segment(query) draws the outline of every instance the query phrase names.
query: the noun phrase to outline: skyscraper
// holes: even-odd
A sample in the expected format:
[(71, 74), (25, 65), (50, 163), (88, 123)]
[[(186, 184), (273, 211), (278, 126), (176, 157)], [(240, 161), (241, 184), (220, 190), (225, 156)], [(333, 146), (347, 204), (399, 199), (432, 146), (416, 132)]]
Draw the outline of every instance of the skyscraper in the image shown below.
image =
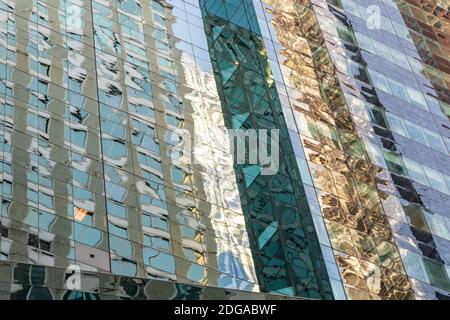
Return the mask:
[(0, 0), (0, 132), (1, 136), (0, 299), (140, 299), (271, 298), (295, 297), (319, 299), (449, 299), (450, 291), (450, 72), (448, 31), (450, 4), (445, 1), (382, 0)]

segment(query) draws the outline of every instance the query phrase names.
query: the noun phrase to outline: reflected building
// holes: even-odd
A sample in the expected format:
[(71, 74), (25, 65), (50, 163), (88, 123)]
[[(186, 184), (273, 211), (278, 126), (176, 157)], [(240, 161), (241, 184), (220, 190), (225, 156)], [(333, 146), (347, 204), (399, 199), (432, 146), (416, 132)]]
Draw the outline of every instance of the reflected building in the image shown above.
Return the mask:
[[(0, 0), (0, 132), (1, 138), (0, 299), (231, 299), (244, 298), (279, 299), (290, 297), (321, 299), (449, 299), (450, 293), (450, 120), (449, 3), (407, 0), (234, 0)], [(261, 164), (237, 163), (230, 130), (278, 130), (280, 136), (278, 172), (265, 176)], [(70, 283), (73, 269), (82, 279), (74, 288)]]

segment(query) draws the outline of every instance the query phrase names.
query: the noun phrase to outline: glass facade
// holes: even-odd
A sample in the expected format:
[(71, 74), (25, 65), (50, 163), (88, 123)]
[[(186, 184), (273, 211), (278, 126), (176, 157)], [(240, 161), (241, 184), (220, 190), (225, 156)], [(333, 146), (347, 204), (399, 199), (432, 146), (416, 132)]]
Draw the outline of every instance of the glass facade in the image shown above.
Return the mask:
[[(0, 0), (0, 299), (171, 299), (244, 298), (277, 299), (289, 296), (319, 299), (450, 299), (450, 85), (449, 2), (403, 0)], [(233, 133), (244, 130), (278, 132), (280, 141), (271, 140), (270, 150), (278, 154), (278, 171), (266, 176), (263, 163), (237, 162)], [(84, 279), (78, 289), (66, 284), (74, 267)]]
[[(2, 157), (1, 260), (60, 267), (76, 264), (85, 269), (132, 277), (159, 279), (252, 291), (259, 291), (241, 207), (231, 154), (226, 145), (227, 136), (211, 65), (199, 4), (179, 2), (173, 5), (157, 1), (1, 1), (2, 25), (1, 81)], [(192, 144), (191, 154), (180, 153), (179, 142)]]

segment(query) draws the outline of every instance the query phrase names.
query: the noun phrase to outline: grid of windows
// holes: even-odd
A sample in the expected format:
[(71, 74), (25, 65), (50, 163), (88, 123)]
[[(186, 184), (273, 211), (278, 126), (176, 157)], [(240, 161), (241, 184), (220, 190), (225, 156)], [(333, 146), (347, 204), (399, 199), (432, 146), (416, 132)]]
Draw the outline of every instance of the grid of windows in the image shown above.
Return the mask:
[[(422, 3), (406, 0), (313, 0), (309, 1), (253, 0), (0, 0), (0, 262), (0, 296), (16, 299), (40, 296), (24, 276), (20, 291), (7, 281), (14, 275), (44, 276), (50, 274), (61, 283), (47, 284), (40, 297), (64, 299), (153, 298), (155, 284), (162, 288), (161, 296), (198, 299), (213, 294), (233, 296), (239, 290), (326, 299), (447, 299), (450, 291), (450, 51), (448, 45), (448, 9), (439, 2)], [(265, 176), (260, 165), (234, 163), (228, 129), (275, 129), (280, 131), (279, 170), (273, 175)], [(76, 264), (93, 282), (79, 291), (65, 291), (62, 270)]]
[[(372, 40), (375, 50), (382, 59), (390, 61), (388, 54), (379, 55), (380, 48), (395, 47), (406, 52), (414, 74), (401, 71), (397, 73), (388, 65), (383, 65), (369, 54), (362, 53), (360, 64), (366, 67), (370, 75), (370, 83), (375, 89), (372, 100), (360, 95), (349, 99), (355, 110), (360, 106), (369, 106), (369, 119), (373, 126), (373, 131), (363, 133), (372, 143), (372, 152), (378, 153), (373, 158), (384, 159), (396, 189), (395, 197), (391, 196), (382, 202), (388, 216), (408, 275), (418, 298), (435, 298), (450, 290), (449, 261), (446, 253), (450, 244), (448, 240), (450, 220), (448, 215), (449, 189), (448, 167), (450, 163), (444, 141), (448, 144), (448, 90), (442, 89), (445, 83), (429, 75), (430, 68), (437, 68), (442, 79), (448, 78), (447, 69), (443, 67), (440, 58), (446, 56), (444, 46), (430, 46), (436, 50), (431, 50), (421, 42), (425, 39), (430, 44), (439, 42), (438, 38), (431, 36), (429, 32), (413, 28), (410, 32), (415, 48), (400, 41), (396, 44), (388, 39)], [(396, 19), (411, 28), (410, 20), (404, 16)], [(351, 27), (363, 33), (374, 36), (370, 31), (363, 27)], [(349, 15), (348, 25), (357, 25), (357, 19)], [(428, 56), (434, 56), (440, 63), (430, 63)], [(378, 142), (370, 137), (371, 133), (381, 138)], [(400, 13), (407, 9), (411, 6), (402, 4)], [(340, 70), (351, 77), (356, 77), (353, 73)], [(363, 112), (356, 112), (357, 119), (362, 116)], [(357, 35), (358, 42), (351, 43), (359, 47), (359, 40)], [(335, 51), (335, 57), (343, 58)], [(425, 109), (425, 113), (414, 107)], [(349, 64), (356, 63), (348, 59)], [(348, 38), (342, 40), (349, 43)], [(415, 12), (422, 12), (416, 8)]]
[[(450, 219), (448, 215), (449, 189), (448, 131), (449, 101), (439, 87), (443, 83), (429, 76), (432, 71), (443, 79), (446, 69), (440, 70), (441, 63), (430, 63), (419, 48), (420, 31), (407, 29), (413, 24), (405, 24), (395, 3), (391, 1), (329, 1), (325, 3), (317, 1), (302, 5), (279, 1), (264, 0), (254, 2), (274, 76), (283, 106), (283, 111), (295, 146), (298, 165), (307, 191), (308, 201), (314, 215), (321, 245), (328, 267), (335, 298), (374, 299), (439, 298), (450, 289), (447, 254)], [(380, 24), (377, 29), (365, 26), (372, 13), (369, 5), (380, 9)], [(436, 59), (445, 57), (444, 46), (438, 46)], [(435, 39), (427, 39), (428, 45), (437, 43)]]
[[(1, 260), (65, 267), (75, 263), (85, 270), (108, 272), (122, 276), (162, 279), (252, 291), (259, 291), (236, 183), (231, 155), (207, 46), (200, 9), (196, 1), (120, 0), (65, 0), (57, 1), (35, 0), (2, 0), (0, 4), (0, 76), (1, 166)], [(184, 149), (178, 146), (188, 143), (192, 148)]]

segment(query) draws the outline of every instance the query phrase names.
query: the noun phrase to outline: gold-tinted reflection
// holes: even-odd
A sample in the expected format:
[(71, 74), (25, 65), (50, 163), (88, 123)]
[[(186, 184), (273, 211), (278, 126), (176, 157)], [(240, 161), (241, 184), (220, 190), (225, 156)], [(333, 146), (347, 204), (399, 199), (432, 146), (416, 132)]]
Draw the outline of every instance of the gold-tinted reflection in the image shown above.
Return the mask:
[(265, 10), (272, 16), (271, 23), (276, 32), (277, 40), (283, 47), (277, 53), (280, 61), (283, 65), (282, 72), (287, 86), (294, 88), (288, 92), (301, 134), (302, 141), (315, 186), (318, 190), (318, 198), (333, 248), (346, 254), (337, 253), (336, 258), (348, 297), (352, 299), (403, 299), (412, 298), (413, 294), (402, 266), (400, 257), (382, 207), (383, 192), (379, 192), (377, 186), (387, 184), (381, 179), (382, 169), (372, 164), (365, 154), (362, 143), (358, 137), (358, 130), (351, 118), (337, 77), (334, 71), (314, 14), (308, 7), (309, 1), (294, 1), (269, 0), (263, 1), (271, 6)]

